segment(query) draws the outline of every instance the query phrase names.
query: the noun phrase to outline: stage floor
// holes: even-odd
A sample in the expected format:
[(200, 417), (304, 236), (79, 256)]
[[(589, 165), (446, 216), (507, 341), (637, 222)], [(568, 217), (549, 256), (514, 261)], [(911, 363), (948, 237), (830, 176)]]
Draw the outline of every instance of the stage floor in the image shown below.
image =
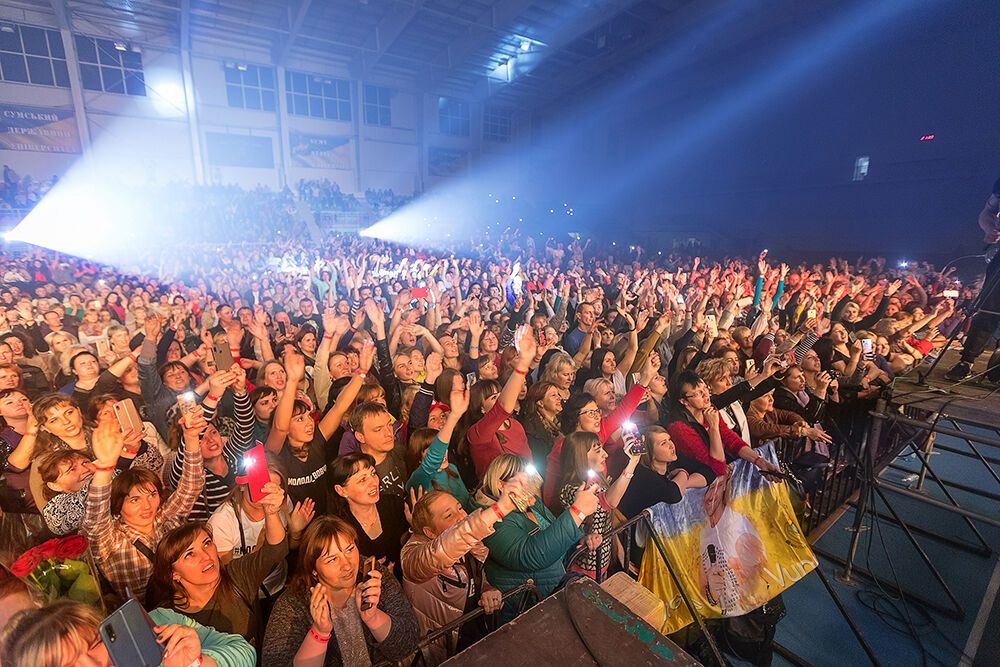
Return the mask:
[[(924, 371), (926, 366), (920, 367), (904, 376), (897, 377), (894, 383), (891, 404), (898, 407), (910, 406), (923, 410), (935, 412), (943, 410), (951, 417), (963, 422), (982, 425), (992, 428), (1000, 428), (1000, 387), (978, 378), (960, 384), (947, 380), (944, 376), (959, 360), (961, 352), (952, 350), (947, 353), (932, 375), (924, 379), (924, 384), (919, 383), (918, 371)], [(973, 368), (976, 374), (986, 371), (988, 355), (983, 354)]]

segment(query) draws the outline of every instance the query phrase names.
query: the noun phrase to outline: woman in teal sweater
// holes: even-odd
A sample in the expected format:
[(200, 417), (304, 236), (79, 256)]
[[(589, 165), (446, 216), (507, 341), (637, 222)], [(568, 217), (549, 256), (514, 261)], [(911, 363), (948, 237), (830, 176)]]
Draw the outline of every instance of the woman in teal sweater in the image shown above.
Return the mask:
[[(545, 507), (538, 495), (540, 488), (536, 488), (530, 498), (524, 498), (525, 511), (516, 510), (494, 525), (494, 533), (482, 540), (490, 551), (485, 566), (486, 575), (491, 584), (504, 593), (532, 579), (541, 597), (548, 596), (565, 576), (563, 557), (584, 537), (580, 527), (584, 520), (598, 508), (598, 500), (593, 486), (581, 485), (569, 510), (556, 517)], [(475, 499), (479, 506), (488, 507), (495, 503), (503, 490), (504, 482), (525, 470), (527, 463), (516, 455), (502, 454), (492, 462), (485, 473), (481, 488)], [(516, 615), (516, 600), (508, 602), (501, 611), (501, 621), (506, 622)]]
[(454, 429), (469, 406), (469, 393), (467, 389), (458, 389), (451, 392), (448, 416), (441, 430), (436, 432), (429, 428), (421, 428), (410, 434), (407, 458), (409, 467), (412, 471), (405, 488), (415, 499), (427, 492), (438, 490), (446, 491), (456, 498), (467, 512), (471, 512), (476, 508), (456, 466), (448, 462), (448, 443), (451, 439)]

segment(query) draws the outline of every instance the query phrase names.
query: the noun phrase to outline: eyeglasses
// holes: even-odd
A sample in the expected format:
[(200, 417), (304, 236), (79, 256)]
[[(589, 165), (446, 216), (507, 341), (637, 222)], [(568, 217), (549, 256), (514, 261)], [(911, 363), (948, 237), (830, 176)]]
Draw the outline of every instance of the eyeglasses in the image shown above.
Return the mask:
[(710, 395), (708, 389), (704, 387), (696, 389), (689, 393), (685, 395), (681, 398), (688, 399), (699, 396), (706, 396)]
[(585, 416), (594, 417), (599, 417), (601, 413), (599, 409), (595, 408), (593, 409), (580, 411), (579, 416), (581, 417)]

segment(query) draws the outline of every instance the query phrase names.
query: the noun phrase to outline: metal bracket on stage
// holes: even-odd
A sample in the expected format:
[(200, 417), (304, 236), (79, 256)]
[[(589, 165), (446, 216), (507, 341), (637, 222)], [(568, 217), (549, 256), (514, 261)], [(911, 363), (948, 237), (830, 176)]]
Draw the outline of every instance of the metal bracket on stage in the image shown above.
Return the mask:
[[(846, 559), (818, 550), (817, 554), (845, 566), (840, 580), (850, 583), (855, 572), (928, 607), (954, 618), (965, 618), (965, 610), (927, 553), (916, 538), (917, 533), (979, 556), (988, 557), (994, 552), (977, 527), (977, 523), (1000, 527), (1000, 520), (996, 516), (974, 511), (961, 506), (948, 487), (978, 493), (982, 497), (1000, 501), (1000, 496), (940, 477), (930, 463), (930, 456), (937, 445), (935, 435), (947, 435), (965, 440), (973, 453), (961, 452), (980, 461), (989, 471), (994, 480), (1000, 485), (1000, 477), (974, 443), (1000, 448), (1000, 436), (982, 435), (961, 429), (959, 421), (942, 412), (947, 405), (932, 409), (930, 423), (903, 415), (888, 409), (888, 394), (878, 401), (876, 408), (870, 414), (873, 420), (866, 434), (864, 446), (859, 454), (851, 452), (864, 472), (855, 509), (853, 532)], [(866, 513), (891, 521), (901, 529), (948, 599), (944, 605), (855, 565), (863, 520)], [(909, 525), (887, 496), (887, 492), (961, 516), (976, 538), (976, 543), (970, 543), (939, 534), (927, 528)], [(876, 470), (875, 453), (887, 427), (900, 426), (915, 430), (915, 434), (906, 439), (893, 454), (910, 449), (920, 461), (918, 489), (914, 490), (881, 477), (881, 472), (887, 468), (915, 471), (893, 464), (891, 458)], [(940, 490), (946, 500), (929, 496), (921, 484), (928, 476)], [(922, 445), (915, 441), (921, 431), (926, 432)], [(890, 514), (884, 515), (876, 505), (877, 499)], [(950, 422), (954, 428), (943, 425), (941, 421)], [(942, 446), (947, 451), (953, 450)]]

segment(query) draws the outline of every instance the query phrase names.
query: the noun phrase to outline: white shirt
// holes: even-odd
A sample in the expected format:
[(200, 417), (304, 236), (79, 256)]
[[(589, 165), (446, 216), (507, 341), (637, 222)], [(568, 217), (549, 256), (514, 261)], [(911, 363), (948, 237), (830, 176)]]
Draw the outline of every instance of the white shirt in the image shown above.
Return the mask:
[[(240, 507), (238, 522), (232, 502), (224, 502), (209, 518), (208, 523), (212, 530), (212, 536), (220, 556), (230, 552), (234, 560), (254, 551), (258, 547), (264, 527), (264, 520), (252, 521)], [(287, 563), (283, 559), (264, 580), (263, 585), (273, 595), (283, 588), (287, 577)], [(280, 517), (287, 530), (287, 521), (283, 512)], [(243, 528), (243, 540), (241, 543), (240, 524)]]

